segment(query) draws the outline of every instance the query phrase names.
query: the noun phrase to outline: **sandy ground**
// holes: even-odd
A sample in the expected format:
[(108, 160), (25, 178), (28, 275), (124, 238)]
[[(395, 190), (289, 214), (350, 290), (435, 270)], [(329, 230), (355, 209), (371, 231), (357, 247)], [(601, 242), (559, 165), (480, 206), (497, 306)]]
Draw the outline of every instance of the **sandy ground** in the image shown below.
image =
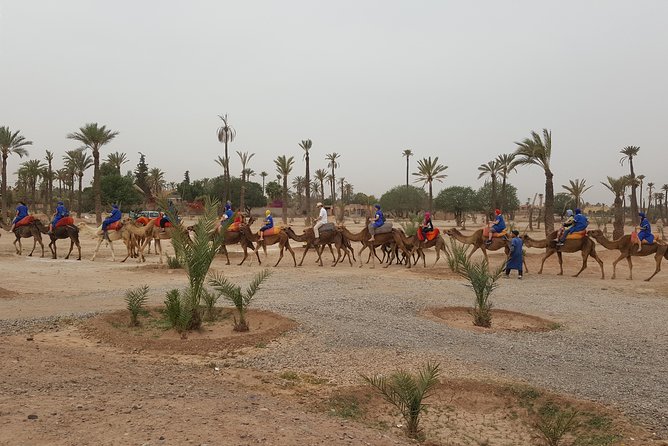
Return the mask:
[[(415, 358), (429, 356), (423, 351), (416, 355), (409, 345), (381, 345), (371, 324), (356, 327), (361, 339), (333, 345), (336, 327), (300, 313), (300, 305), (315, 294), (326, 295), (329, 288), (340, 287), (320, 303), (323, 309), (349, 301), (341, 293), (360, 294), (380, 304), (384, 293), (405, 292), (407, 297), (425, 292), (435, 298), (438, 290), (462, 295), (461, 281), (443, 268), (406, 270), (402, 267), (381, 268), (317, 267), (311, 253), (302, 268), (294, 269), (288, 253), (267, 286), (267, 297), (258, 300), (257, 307), (279, 312), (301, 324), (301, 328), (232, 359), (219, 355), (188, 357), (116, 348), (82, 334), (82, 329), (57, 324), (49, 330), (49, 323), (2, 337), (0, 352), (5, 359), (0, 369), (0, 444), (408, 444), (398, 429), (387, 429), (318, 412), (295, 388), (286, 393), (275, 383), (277, 375), (291, 369), (343, 386), (359, 385), (359, 369), (376, 374), (401, 367), (414, 368)], [(620, 345), (637, 342), (639, 349), (628, 356), (628, 373), (646, 372), (648, 388), (638, 390), (639, 398), (625, 398), (626, 388), (611, 397), (595, 385), (606, 386), (605, 369), (600, 377), (590, 377), (594, 387), (581, 390), (570, 384), (589, 377), (567, 376), (549, 383), (527, 370), (517, 371), (481, 358), (432, 350), (432, 356), (441, 360), (451, 376), (473, 376), (526, 383), (605, 404), (626, 413), (638, 429), (638, 445), (668, 435), (668, 398), (666, 394), (666, 332), (658, 327), (660, 315), (651, 315), (651, 307), (665, 316), (668, 294), (668, 273), (660, 273), (649, 283), (641, 281), (654, 270), (653, 258), (634, 258), (635, 281), (626, 281), (627, 266), (620, 264), (617, 280), (600, 281), (598, 265), (592, 261), (579, 279), (557, 276), (556, 256), (547, 261), (544, 276), (535, 276), (541, 251), (529, 250), (530, 273), (522, 285), (532, 290), (531, 303), (516, 305), (518, 281), (504, 282), (498, 304), (508, 310), (523, 311), (564, 324), (569, 335), (587, 337), (592, 326), (618, 327)], [(3, 231), (0, 240), (0, 321), (49, 317), (123, 309), (123, 290), (144, 284), (151, 286), (150, 304), (161, 304), (166, 291), (186, 284), (184, 272), (158, 267), (156, 256), (149, 256), (146, 264), (111, 262), (109, 251), (102, 248), (95, 263), (89, 261), (95, 242), (82, 237), (84, 261), (68, 260), (15, 256), (10, 235)], [(247, 280), (259, 266), (235, 266), (242, 254), (233, 251), (230, 268), (218, 257), (213, 266), (233, 279)], [(601, 320), (583, 320), (580, 308), (565, 307), (555, 297), (562, 293), (567, 304), (612, 305), (616, 311), (595, 313)], [(580, 254), (565, 254), (565, 274), (575, 274), (581, 262)], [(616, 254), (599, 247), (608, 278)], [(647, 338), (624, 338), (624, 332), (641, 333), (646, 323)], [(322, 357), (294, 360), (295, 355), (315, 355), (310, 348), (322, 350)], [(655, 363), (645, 364), (642, 351), (648, 348), (664, 348), (647, 354)], [(387, 355), (387, 351), (397, 352), (388, 360), (376, 360), (377, 351)], [(434, 304), (434, 299), (418, 300), (423, 309)], [(647, 412), (638, 409), (638, 399), (652, 407)], [(374, 310), (351, 307), (346, 315)], [(549, 303), (537, 305), (542, 288)], [(480, 345), (492, 338), (466, 338)], [(618, 355), (604, 346), (599, 355)], [(490, 444), (512, 444), (503, 442), (492, 435)], [(309, 391), (313, 396), (323, 393), (317, 386)], [(476, 444), (472, 438), (470, 443), (450, 443), (439, 440), (436, 444)], [(269, 249), (270, 260), (276, 259), (277, 251)], [(613, 370), (623, 382), (624, 370)], [(460, 305), (466, 301), (455, 299), (449, 304)], [(501, 256), (494, 255), (491, 262), (501, 262)], [(515, 342), (501, 336), (499, 342)], [(61, 257), (66, 242), (60, 241)]]

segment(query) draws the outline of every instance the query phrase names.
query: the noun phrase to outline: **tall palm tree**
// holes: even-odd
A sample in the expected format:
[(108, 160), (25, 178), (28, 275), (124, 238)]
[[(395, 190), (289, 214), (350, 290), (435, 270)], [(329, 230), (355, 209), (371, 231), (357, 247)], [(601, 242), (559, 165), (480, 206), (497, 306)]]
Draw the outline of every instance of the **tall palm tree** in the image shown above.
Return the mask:
[(668, 216), (668, 184), (663, 184), (665, 185), (662, 185), (661, 189), (664, 193), (664, 198), (663, 202), (664, 202), (665, 215)]
[(645, 204), (644, 198), (643, 198), (642, 194), (645, 176), (641, 174), (636, 177), (637, 180), (639, 184), (639, 186), (641, 193), (639, 207), (644, 210), (646, 209)]
[(311, 202), (310, 200), (311, 194), (310, 185), (311, 187), (310, 170), (310, 150), (312, 147), (312, 141), (309, 139), (305, 140), (302, 140), (299, 146), (304, 150), (305, 170), (304, 187), (305, 185), (305, 209), (307, 213), (307, 218), (310, 223)]
[(320, 201), (324, 203), (324, 193), (325, 195), (324, 183), (327, 178), (327, 171), (323, 169), (319, 169), (315, 171), (314, 176), (316, 180), (320, 183), (320, 192), (321, 194)]
[(21, 135), (19, 131), (12, 132), (8, 127), (2, 126), (4, 127), (0, 127), (0, 152), (2, 156), (2, 184), (0, 192), (1, 196), (1, 208), (0, 219), (4, 220), (7, 215), (7, 158), (12, 154), (16, 154), (21, 158), (28, 155), (27, 146), (32, 145), (32, 141), (28, 141)]
[(66, 168), (71, 172), (78, 177), (77, 215), (80, 219), (82, 211), (82, 183), (85, 171), (89, 168), (94, 165), (94, 161), (84, 148), (80, 148), (74, 150), (66, 151), (66, 154), (63, 158)]
[(345, 194), (345, 198), (346, 202), (350, 203), (352, 199), (354, 192), (354, 188), (352, 184), (346, 182), (344, 190)]
[(107, 155), (106, 162), (115, 169), (118, 175), (121, 175), (121, 171), (122, 165), (128, 162), (126, 153), (122, 153), (117, 151)]
[(631, 207), (632, 221), (638, 223), (638, 211), (637, 188), (638, 186), (635, 181), (636, 179), (633, 163), (633, 159), (637, 156), (640, 148), (637, 146), (625, 146), (620, 152), (623, 156), (620, 160), (620, 164), (624, 165), (624, 162), (628, 161), (630, 170), (630, 177), (632, 181), (631, 188)]
[(248, 164), (252, 158), (256, 154), (254, 153), (236, 151), (237, 155), (239, 156), (242, 166), (241, 179), (240, 196), (240, 200), (239, 205), (242, 210), (245, 209), (245, 192), (246, 172), (248, 169)]
[(265, 181), (268, 174), (266, 171), (262, 171), (260, 174), (260, 175), (262, 178), (262, 192), (264, 196), (265, 194)]
[(402, 156), (406, 158), (406, 187), (410, 186), (409, 185), (409, 158), (414, 155), (411, 149), (406, 149), (402, 152)]
[[(647, 185), (648, 197), (647, 208), (647, 212), (648, 214), (652, 204), (653, 190), (654, 192), (655, 183), (651, 182), (648, 182)], [(642, 193), (642, 188), (641, 191)]]
[(42, 177), (45, 165), (38, 159), (31, 159), (33, 160), (28, 160), (22, 163), (19, 170), (25, 179), (31, 195), (31, 200), (34, 206), (36, 203), (36, 188), (38, 180)]
[(288, 177), (292, 170), (294, 163), (294, 157), (287, 158), (285, 155), (281, 155), (274, 161), (276, 168), (277, 172), (281, 177), (283, 181), (282, 214), (282, 219), (284, 224), (287, 224), (287, 216), (288, 194)]
[(438, 163), (438, 156), (433, 159), (430, 157), (418, 160), (418, 170), (412, 174), (417, 177), (416, 178), (415, 182), (421, 182), (425, 185), (428, 185), (429, 201), (429, 211), (431, 212), (433, 208), (433, 182), (436, 181), (443, 182), (441, 181), (448, 176), (443, 172), (449, 167)]
[(345, 183), (345, 179), (344, 177), (340, 177), (339, 180), (339, 187), (341, 199), (342, 206), (343, 208), (344, 203), (344, 199)]
[(336, 199), (336, 184), (335, 169), (339, 167), (338, 159), (340, 158), (340, 154), (335, 152), (326, 155), (326, 159), (328, 162), (328, 167), (331, 168), (331, 174), (332, 178), (331, 187), (331, 194), (332, 206), (334, 206)]
[(292, 181), (292, 185), (295, 189), (295, 190), (297, 197), (297, 206), (300, 210), (302, 207), (302, 203), (304, 191), (304, 177), (300, 176), (296, 176)]
[(53, 163), (54, 155), (52, 151), (46, 150), (45, 153), (45, 161), (47, 162), (46, 171), (44, 176), (46, 181), (46, 200), (47, 204), (46, 208), (49, 215), (52, 211), (53, 189), (53, 180), (55, 176), (53, 170), (52, 161)]
[(479, 179), (489, 175), (491, 182), (491, 202), (492, 210), (499, 207), (499, 203), (497, 191), (498, 180), (497, 176), (499, 175), (500, 169), (499, 164), (496, 160), (492, 160), (485, 164), (481, 164), (478, 168), (479, 172), (478, 180)]
[(93, 166), (94, 170), (93, 177), (93, 188), (95, 203), (96, 223), (100, 225), (102, 221), (101, 214), (102, 210), (101, 199), (101, 182), (99, 170), (100, 160), (100, 148), (109, 143), (118, 135), (118, 132), (109, 130), (104, 125), (100, 127), (97, 123), (88, 123), (77, 132), (68, 134), (67, 138), (81, 142), (87, 147), (91, 149), (93, 157)]
[(512, 154), (502, 154), (497, 156), (496, 160), (499, 170), (499, 175), (501, 176), (502, 182), (500, 198), (500, 208), (504, 210), (506, 203), (506, 199), (507, 179), (511, 172), (516, 171), (515, 154), (511, 153)]
[(165, 176), (165, 172), (158, 168), (150, 168), (147, 178), (147, 182), (152, 193), (156, 197), (163, 192), (166, 185)]
[(618, 239), (624, 235), (624, 217), (622, 205), (622, 198), (625, 194), (626, 189), (628, 184), (627, 179), (625, 176), (619, 178), (615, 178), (608, 176), (607, 179), (607, 183), (603, 182), (600, 184), (602, 184), (615, 195), (614, 203), (613, 206), (615, 210), (614, 213), (615, 216), (613, 226), (613, 239)]
[(234, 140), (236, 136), (236, 130), (231, 126), (230, 126), (227, 114), (223, 115), (218, 115), (222, 122), (222, 126), (217, 129), (217, 134), (219, 142), (223, 143), (225, 152), (223, 159), (227, 161), (227, 162), (220, 165), (224, 168), (224, 178), (226, 193), (225, 199), (229, 201), (231, 197), (230, 184), (229, 158), (228, 149), (228, 144)]
[(514, 154), (517, 158), (516, 165), (536, 165), (543, 169), (545, 176), (545, 192), (544, 213), (545, 225), (544, 225), (546, 236), (554, 231), (554, 197), (553, 174), (550, 167), (551, 153), (551, 132), (547, 129), (543, 129), (543, 134), (541, 139), (541, 135), (534, 131), (531, 132), (531, 137), (526, 138), (521, 142), (514, 143), (518, 146)]
[(586, 186), (586, 179), (577, 179), (575, 180), (569, 180), (569, 185), (562, 185), (562, 188), (566, 190), (575, 201), (576, 206), (578, 209), (583, 201), (582, 196), (585, 192), (594, 186)]
[(320, 182), (316, 179), (314, 179), (311, 184), (311, 186), (313, 193), (315, 199), (316, 197), (316, 200), (320, 199), (320, 190), (321, 186)]
[[(227, 174), (229, 167), (229, 158), (227, 157), (223, 157), (219, 156), (213, 161), (218, 165), (223, 168), (223, 181), (225, 189), (227, 189)], [(227, 197), (227, 193), (225, 193), (225, 197)], [(230, 200), (226, 198), (227, 202), (228, 201)]]

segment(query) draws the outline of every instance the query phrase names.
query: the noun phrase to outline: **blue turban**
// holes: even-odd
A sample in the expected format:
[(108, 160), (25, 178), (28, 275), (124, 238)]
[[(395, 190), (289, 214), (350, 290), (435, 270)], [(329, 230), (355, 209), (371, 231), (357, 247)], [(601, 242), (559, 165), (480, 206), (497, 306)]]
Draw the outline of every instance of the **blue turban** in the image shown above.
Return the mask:
[(61, 201), (59, 201), (58, 200), (57, 205), (63, 205), (65, 204)]
[(581, 209), (577, 208), (576, 210), (575, 208), (575, 214), (577, 215), (581, 214)]
[(377, 209), (380, 209), (381, 208), (380, 204), (376, 204), (373, 206)]
[(112, 208), (117, 209), (118, 209), (118, 204), (112, 204)]
[(645, 218), (645, 216), (646, 216), (644, 212), (639, 212), (639, 214), (638, 214), (641, 218)]

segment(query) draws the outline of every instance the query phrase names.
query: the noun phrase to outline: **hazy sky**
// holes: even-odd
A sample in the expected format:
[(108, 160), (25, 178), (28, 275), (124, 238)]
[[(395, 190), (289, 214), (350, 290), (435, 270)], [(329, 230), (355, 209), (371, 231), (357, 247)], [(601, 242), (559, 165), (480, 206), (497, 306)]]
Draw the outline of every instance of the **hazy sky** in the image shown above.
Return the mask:
[[(233, 175), (242, 169), (234, 150), (256, 152), (250, 168), (276, 175), (272, 160), (279, 154), (294, 155), (297, 161), (294, 175), (304, 175), (300, 139), (312, 138), (312, 169), (326, 167), (325, 153), (341, 153), (339, 173), (359, 191), (377, 194), (404, 181), (403, 149), (412, 148), (417, 157), (436, 156), (449, 167), (447, 180), (435, 190), (452, 185), (481, 186), (476, 167), (501, 153), (513, 151), (515, 142), (546, 126), (553, 131), (553, 167), (557, 193), (568, 179), (584, 178), (595, 187), (584, 196), (589, 202), (613, 198), (599, 183), (608, 175), (625, 175), (628, 167), (619, 165), (618, 151), (628, 144), (642, 147), (635, 169), (659, 185), (668, 183), (665, 129), (668, 119), (668, 1), (661, 1), (426, 1), (184, 1), (0, 0), (0, 124), (19, 130), (34, 143), (29, 156), (42, 158), (46, 148), (60, 154), (78, 146), (64, 136), (87, 122), (99, 122), (121, 133), (103, 152), (127, 151), (133, 169), (142, 150), (150, 166), (163, 168), (169, 180), (180, 181), (187, 168), (193, 178), (222, 174), (213, 160), (224, 148), (216, 139), (217, 115), (227, 113), (239, 136), (231, 146)], [(519, 189), (521, 201), (544, 189), (544, 178), (539, 167), (523, 168), (510, 179)], [(8, 171), (17, 170), (19, 159), (11, 157)]]

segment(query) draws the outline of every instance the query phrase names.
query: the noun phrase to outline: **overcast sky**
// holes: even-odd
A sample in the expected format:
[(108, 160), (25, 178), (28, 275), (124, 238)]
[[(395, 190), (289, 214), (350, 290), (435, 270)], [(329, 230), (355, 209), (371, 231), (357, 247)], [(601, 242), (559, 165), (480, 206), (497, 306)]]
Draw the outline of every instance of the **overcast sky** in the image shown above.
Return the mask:
[[(417, 158), (435, 156), (448, 167), (448, 177), (436, 190), (452, 185), (481, 186), (476, 167), (501, 153), (513, 151), (515, 142), (544, 127), (553, 130), (553, 166), (556, 192), (570, 179), (584, 178), (595, 187), (584, 196), (587, 201), (613, 201), (601, 184), (606, 175), (620, 176), (629, 170), (619, 164), (619, 150), (628, 144), (641, 147), (635, 170), (659, 185), (667, 183), (668, 140), (663, 135), (668, 119), (668, 1), (612, 1), (390, 1), (187, 1), (0, 0), (0, 124), (19, 130), (34, 143), (29, 157), (43, 157), (46, 148), (60, 155), (78, 145), (64, 137), (87, 122), (99, 122), (121, 133), (103, 152), (127, 151), (133, 169), (142, 150), (150, 166), (163, 168), (169, 181), (180, 181), (186, 168), (193, 178), (222, 174), (213, 160), (224, 148), (216, 139), (217, 115), (227, 113), (239, 135), (231, 146), (233, 175), (242, 169), (234, 150), (255, 152), (250, 168), (276, 175), (272, 160), (279, 154), (294, 155), (297, 161), (294, 175), (304, 175), (300, 139), (312, 138), (312, 170), (326, 166), (325, 153), (341, 153), (339, 173), (360, 192), (378, 194), (405, 181), (403, 149), (412, 148)], [(522, 201), (544, 189), (544, 177), (538, 167), (528, 167), (511, 176)], [(15, 172), (21, 160), (10, 158), (8, 171)]]

